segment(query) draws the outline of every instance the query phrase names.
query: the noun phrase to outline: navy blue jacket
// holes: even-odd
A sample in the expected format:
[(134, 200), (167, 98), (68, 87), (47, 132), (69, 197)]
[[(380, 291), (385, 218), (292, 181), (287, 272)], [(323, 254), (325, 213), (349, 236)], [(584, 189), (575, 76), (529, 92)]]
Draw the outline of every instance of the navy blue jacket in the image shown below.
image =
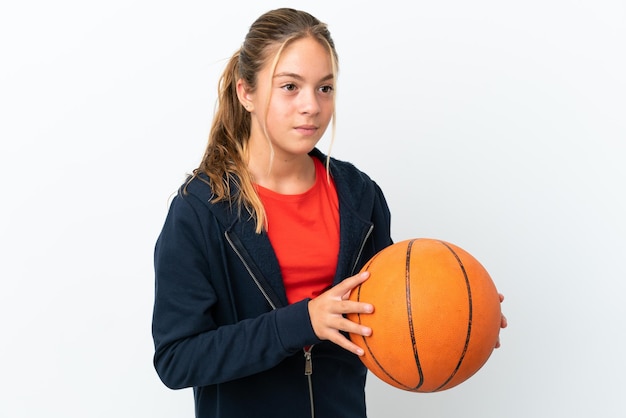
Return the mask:
[[(186, 195), (182, 190), (173, 200), (155, 248), (155, 299), (152, 328), (155, 347), (154, 365), (163, 383), (173, 389), (193, 387), (197, 418), (310, 417), (313, 409), (316, 417), (366, 417), (364, 389), (366, 370), (358, 357), (334, 344), (317, 338), (313, 330), (308, 313), (308, 299), (288, 305), (277, 259), (266, 233), (255, 234), (255, 222), (245, 210), (241, 211), (225, 202), (210, 203), (212, 189), (204, 182), (194, 178), (188, 186)], [(389, 209), (380, 188), (365, 174), (349, 163), (331, 159), (330, 169), (339, 197), (340, 225), (340, 250), (334, 283), (356, 274), (370, 257), (391, 243)], [(303, 347), (311, 345), (312, 374), (305, 376), (305, 357)], [(310, 154), (325, 161), (325, 156), (316, 149)]]

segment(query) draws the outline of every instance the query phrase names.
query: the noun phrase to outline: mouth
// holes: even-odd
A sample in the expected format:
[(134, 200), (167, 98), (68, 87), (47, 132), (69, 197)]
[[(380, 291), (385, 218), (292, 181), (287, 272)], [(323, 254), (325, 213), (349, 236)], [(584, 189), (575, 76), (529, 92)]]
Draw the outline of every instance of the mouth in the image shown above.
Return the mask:
[(295, 129), (296, 131), (303, 135), (308, 136), (312, 135), (316, 133), (318, 129), (318, 127), (314, 125), (299, 125), (301, 126), (296, 126)]

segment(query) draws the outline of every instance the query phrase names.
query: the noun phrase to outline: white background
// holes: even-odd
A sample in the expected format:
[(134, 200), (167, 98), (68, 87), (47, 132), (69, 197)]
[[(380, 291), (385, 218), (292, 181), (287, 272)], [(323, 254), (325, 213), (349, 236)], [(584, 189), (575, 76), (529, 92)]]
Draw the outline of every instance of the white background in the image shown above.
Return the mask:
[[(391, 208), (394, 240), (432, 236), (464, 247), (484, 264), (506, 299), (502, 307), (511, 325), (501, 333), (503, 345), (474, 377), (454, 389), (434, 394), (415, 394), (392, 388), (371, 377), (367, 386), (370, 417), (624, 417), (625, 363), (626, 225), (626, 4), (622, 1), (595, 0), (461, 1), (388, 1), (375, 3), (319, 0), (288, 3), (309, 11), (330, 25), (340, 56), (337, 133), (333, 156), (353, 162), (382, 185)], [(6, 1), (0, 7), (0, 366), (0, 417), (192, 417), (192, 390), (171, 391), (162, 385), (152, 367), (151, 313), (153, 297), (152, 250), (166, 213), (170, 197), (185, 176), (198, 164), (206, 143), (219, 73), (257, 16), (284, 3), (268, 1)]]

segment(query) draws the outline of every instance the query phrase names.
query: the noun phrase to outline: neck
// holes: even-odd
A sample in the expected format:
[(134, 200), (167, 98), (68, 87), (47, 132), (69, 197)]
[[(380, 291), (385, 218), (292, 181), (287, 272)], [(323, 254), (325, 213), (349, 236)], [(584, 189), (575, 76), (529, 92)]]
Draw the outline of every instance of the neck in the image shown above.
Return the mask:
[(315, 182), (315, 166), (313, 160), (308, 154), (291, 156), (287, 157), (283, 155), (276, 154), (272, 155), (269, 151), (265, 152), (256, 152), (253, 150), (249, 150), (248, 155), (248, 168), (252, 174), (254, 183), (281, 194), (298, 194), (303, 193), (310, 189)]

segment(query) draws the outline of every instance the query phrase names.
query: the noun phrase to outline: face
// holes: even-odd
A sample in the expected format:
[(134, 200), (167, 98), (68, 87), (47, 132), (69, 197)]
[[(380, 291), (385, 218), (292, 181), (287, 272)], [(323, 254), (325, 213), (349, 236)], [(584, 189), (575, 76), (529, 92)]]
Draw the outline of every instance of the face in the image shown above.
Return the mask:
[(268, 148), (266, 132), (274, 151), (275, 158), (288, 159), (304, 156), (314, 148), (324, 133), (332, 117), (334, 106), (334, 83), (331, 58), (325, 47), (312, 38), (304, 38), (291, 43), (282, 52), (273, 74), (271, 57), (257, 76), (257, 89), (253, 92), (246, 92), (243, 85), (239, 86), (240, 99), (250, 112), (252, 118), (250, 144), (251, 149), (258, 147)]

